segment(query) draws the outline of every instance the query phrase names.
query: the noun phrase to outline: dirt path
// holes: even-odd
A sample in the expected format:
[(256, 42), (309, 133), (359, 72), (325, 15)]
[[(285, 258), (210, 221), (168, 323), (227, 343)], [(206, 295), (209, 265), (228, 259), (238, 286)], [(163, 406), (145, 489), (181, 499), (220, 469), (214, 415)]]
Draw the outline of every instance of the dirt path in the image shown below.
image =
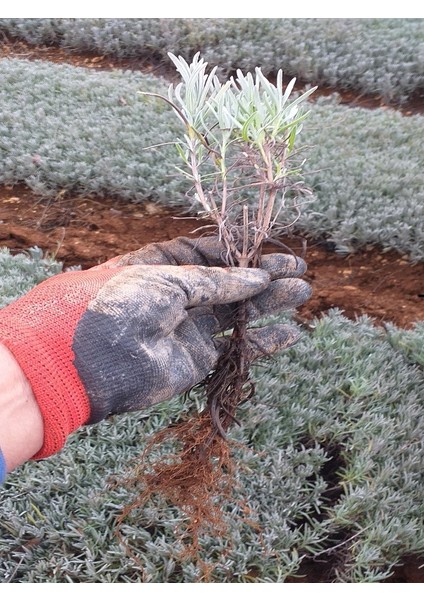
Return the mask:
[[(5, 246), (16, 252), (37, 246), (64, 263), (65, 267), (77, 265), (88, 268), (119, 254), (125, 253), (151, 242), (164, 241), (180, 235), (195, 237), (194, 230), (200, 223), (192, 218), (182, 218), (180, 212), (167, 210), (154, 203), (134, 205), (108, 198), (100, 200), (87, 197), (69, 198), (58, 198), (54, 201), (41, 200), (23, 185), (12, 188), (0, 187), (0, 246)], [(406, 329), (416, 321), (424, 320), (424, 263), (411, 265), (407, 259), (394, 252), (381, 253), (376, 249), (370, 249), (345, 258), (328, 250), (324, 242), (309, 241), (305, 258), (308, 264), (307, 279), (314, 288), (313, 298), (299, 311), (302, 318), (308, 320), (334, 307), (342, 309), (349, 318), (364, 314), (374, 317), (377, 323), (391, 321)], [(301, 243), (295, 240), (285, 240), (296, 253), (301, 253)]]

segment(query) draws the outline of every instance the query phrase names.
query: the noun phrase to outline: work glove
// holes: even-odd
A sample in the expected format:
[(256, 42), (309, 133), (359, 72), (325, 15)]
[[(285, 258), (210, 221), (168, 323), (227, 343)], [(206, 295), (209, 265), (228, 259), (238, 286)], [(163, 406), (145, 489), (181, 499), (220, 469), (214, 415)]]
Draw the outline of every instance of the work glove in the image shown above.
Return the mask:
[[(34, 459), (44, 458), (61, 450), (69, 434), (84, 424), (95, 423), (111, 415), (140, 409), (171, 398), (186, 391), (204, 379), (213, 370), (229, 339), (221, 334), (231, 326), (236, 302), (248, 299), (247, 310), (248, 319), (253, 321), (300, 305), (310, 297), (309, 285), (300, 278), (307, 269), (303, 260), (287, 254), (270, 254), (264, 258), (260, 269), (225, 268), (225, 254), (222, 244), (215, 238), (178, 238), (169, 242), (153, 244), (85, 271), (70, 271), (47, 279), (24, 296), (0, 311), (0, 341), (12, 352), (30, 383), (44, 420), (44, 444)], [(278, 324), (249, 330), (249, 341), (253, 357), (271, 354), (294, 344), (300, 334), (294, 326)]]

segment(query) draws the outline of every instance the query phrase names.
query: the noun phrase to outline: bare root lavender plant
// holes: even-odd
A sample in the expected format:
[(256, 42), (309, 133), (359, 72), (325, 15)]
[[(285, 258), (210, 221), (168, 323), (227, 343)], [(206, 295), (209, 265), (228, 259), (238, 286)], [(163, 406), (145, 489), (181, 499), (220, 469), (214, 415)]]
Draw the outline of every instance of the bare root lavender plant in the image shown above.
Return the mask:
[[(225, 250), (225, 260), (229, 266), (260, 267), (263, 245), (284, 227), (292, 226), (300, 212), (299, 198), (307, 193), (300, 178), (302, 165), (293, 166), (295, 154), (295, 143), (307, 113), (301, 109), (314, 88), (290, 101), (295, 79), (283, 90), (283, 77), (280, 69), (274, 86), (257, 67), (255, 76), (237, 71), (237, 76), (222, 84), (216, 75), (216, 68), (206, 74), (207, 63), (196, 53), (190, 65), (182, 58), (169, 54), (183, 80), (176, 87), (170, 86), (167, 97), (148, 93), (170, 104), (185, 129), (184, 137), (174, 142), (183, 165), (176, 168), (190, 183), (190, 194), (200, 216), (212, 221)], [(188, 531), (192, 548), (197, 548), (199, 531), (205, 524), (220, 529), (220, 505), (216, 503), (216, 496), (230, 499), (233, 483), (234, 466), (231, 461), (227, 431), (233, 422), (237, 422), (236, 409), (253, 395), (254, 386), (250, 378), (252, 355), (248, 345), (246, 302), (240, 302), (235, 310), (228, 349), (215, 369), (201, 385), (205, 391), (207, 406), (200, 414), (158, 433), (149, 445), (133, 481), (144, 480), (144, 491), (141, 498), (127, 508), (122, 518), (153, 494), (158, 493), (182, 508), (189, 517)], [(177, 441), (179, 451), (146, 467), (148, 453), (158, 444), (170, 440)]]

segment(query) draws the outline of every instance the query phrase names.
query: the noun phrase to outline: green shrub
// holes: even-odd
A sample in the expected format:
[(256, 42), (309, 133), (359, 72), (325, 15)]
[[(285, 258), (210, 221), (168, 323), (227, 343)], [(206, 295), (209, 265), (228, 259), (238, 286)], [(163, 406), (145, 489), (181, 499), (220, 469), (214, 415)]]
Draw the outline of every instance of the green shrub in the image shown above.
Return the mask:
[(13, 256), (7, 248), (0, 248), (0, 309), (21, 296), (43, 280), (52, 275), (59, 273), (62, 269), (62, 265), (48, 258), (43, 257), (42, 252), (39, 248), (30, 248), (27, 253), (21, 253)]
[(388, 339), (394, 348), (402, 352), (409, 361), (424, 367), (424, 322), (418, 322), (412, 330), (405, 330), (396, 327), (391, 324), (386, 325), (388, 333)]
[(119, 57), (132, 57), (166, 59), (167, 50), (190, 59), (197, 50), (212, 64), (217, 64), (227, 74), (238, 68), (250, 71), (260, 64), (265, 75), (276, 72), (281, 66), (287, 74), (316, 84), (356, 90), (361, 93), (381, 95), (386, 101), (402, 102), (424, 87), (424, 47), (421, 19), (288, 19), (0, 19), (0, 29), (34, 44), (57, 44), (69, 49), (94, 52)]
[(3, 85), (0, 91), (1, 107), (0, 140), (0, 163), (3, 169), (0, 178), (1, 183), (25, 181), (36, 193), (53, 196), (60, 190), (122, 197), (138, 201), (151, 197), (158, 199), (166, 195), (171, 196), (182, 186), (166, 163), (170, 150), (144, 150), (146, 146), (167, 141), (176, 125), (171, 122), (170, 112), (162, 107), (152, 107), (138, 94), (139, 90), (163, 89), (164, 82), (159, 79), (134, 73), (108, 73), (92, 72), (67, 65), (52, 65), (51, 63), (5, 60), (0, 62), (0, 69)]
[(369, 244), (395, 249), (410, 256), (414, 260), (423, 260), (424, 240), (424, 155), (421, 148), (424, 131), (424, 116), (405, 117), (395, 110), (370, 110), (355, 108), (348, 108), (337, 103), (337, 99), (329, 99), (314, 105), (301, 137), (309, 146), (305, 152), (306, 159), (305, 179), (317, 199), (303, 213), (298, 225), (314, 237), (323, 236), (334, 242), (338, 251), (348, 253)]

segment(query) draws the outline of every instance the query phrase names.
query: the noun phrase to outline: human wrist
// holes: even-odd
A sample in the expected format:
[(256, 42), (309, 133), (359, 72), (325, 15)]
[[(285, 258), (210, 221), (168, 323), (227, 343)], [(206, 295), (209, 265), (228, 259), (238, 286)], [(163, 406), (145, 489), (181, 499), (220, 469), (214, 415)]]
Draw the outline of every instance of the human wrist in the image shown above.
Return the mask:
[(44, 434), (43, 418), (28, 380), (12, 353), (4, 345), (0, 344), (0, 446), (5, 460), (7, 471), (9, 472), (33, 457), (42, 447)]

